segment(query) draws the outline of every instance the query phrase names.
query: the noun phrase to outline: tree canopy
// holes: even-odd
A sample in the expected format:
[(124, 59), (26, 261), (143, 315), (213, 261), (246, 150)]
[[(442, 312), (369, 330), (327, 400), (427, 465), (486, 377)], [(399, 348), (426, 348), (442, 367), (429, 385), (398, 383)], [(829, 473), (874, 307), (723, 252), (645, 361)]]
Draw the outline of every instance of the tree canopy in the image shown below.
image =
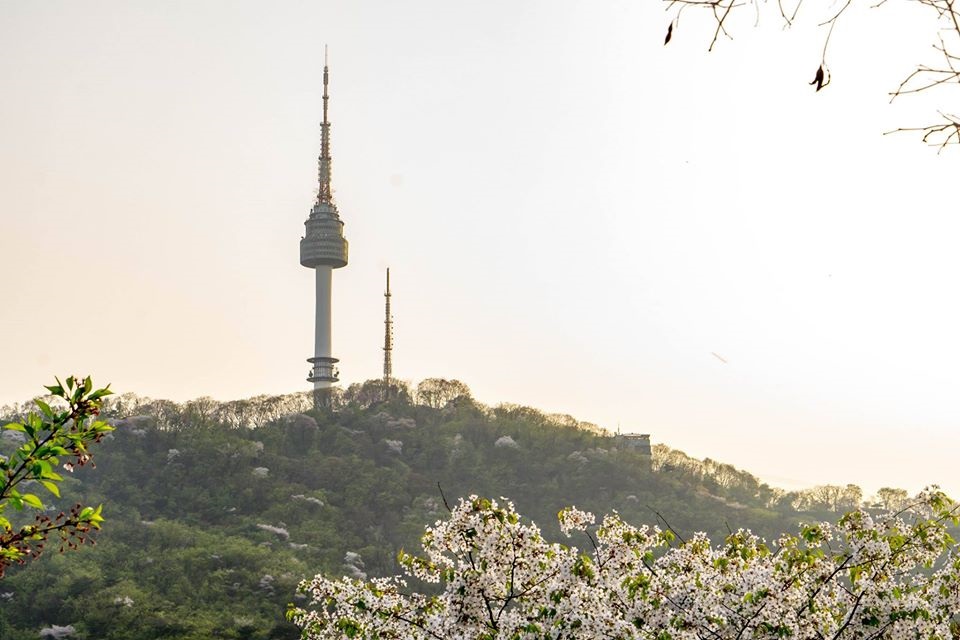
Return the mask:
[[(731, 533), (717, 546), (702, 532), (685, 539), (669, 529), (630, 526), (615, 512), (596, 526), (593, 514), (570, 507), (559, 512), (560, 529), (568, 536), (575, 533), (586, 549), (548, 541), (536, 525), (524, 520), (511, 504), (473, 496), (458, 502), (446, 519), (427, 529), (422, 539), (422, 555), (399, 554), (405, 577), (332, 579), (320, 574), (300, 587), (310, 598), (311, 608), (291, 607), (289, 614), (309, 640), (361, 638), (532, 640), (574, 638), (721, 640), (799, 638), (951, 638), (960, 604), (960, 556), (946, 526), (957, 523), (958, 505), (934, 489), (921, 494), (897, 513), (854, 510), (837, 522), (804, 525), (797, 534), (784, 534), (770, 545), (744, 528)], [(408, 588), (407, 579), (440, 587), (419, 593)]]

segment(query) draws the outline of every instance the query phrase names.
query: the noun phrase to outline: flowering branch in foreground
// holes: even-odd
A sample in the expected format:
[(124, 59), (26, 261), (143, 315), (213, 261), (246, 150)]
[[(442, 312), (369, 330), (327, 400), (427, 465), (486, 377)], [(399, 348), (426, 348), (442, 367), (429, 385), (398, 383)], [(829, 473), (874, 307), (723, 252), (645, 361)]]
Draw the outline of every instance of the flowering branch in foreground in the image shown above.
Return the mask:
[(535, 523), (525, 523), (509, 501), (498, 502), (475, 496), (460, 500), (447, 519), (428, 528), (422, 540), (423, 555), (399, 554), (405, 576), (441, 586), (436, 596), (409, 592), (405, 577), (379, 578), (367, 582), (345, 578), (335, 580), (319, 575), (299, 586), (311, 599), (311, 609), (291, 607), (287, 616), (301, 627), (305, 639), (361, 638), (448, 639), (635, 638), (663, 640), (819, 639), (953, 638), (952, 618), (960, 609), (960, 558), (947, 527), (957, 524), (958, 505), (934, 487), (922, 493), (897, 513), (873, 514), (861, 509), (845, 515), (835, 524), (802, 525), (798, 535), (785, 534), (770, 546), (746, 530), (736, 531), (717, 547), (701, 532), (681, 542), (669, 531), (624, 523), (615, 512), (597, 526), (593, 515), (570, 507), (558, 514), (563, 533), (584, 537), (588, 550), (546, 541)]
[[(47, 387), (52, 405), (40, 397), (34, 400), (39, 412), (29, 413), (22, 423), (13, 422), (2, 425), (1, 430), (23, 434), (18, 439), (19, 445), (8, 455), (0, 454), (0, 579), (11, 564), (23, 564), (29, 559), (39, 557), (51, 536), (59, 537), (59, 551), (75, 549), (82, 544), (93, 541), (89, 535), (103, 523), (102, 505), (96, 507), (77, 505), (52, 517), (46, 514), (47, 509), (42, 499), (30, 491), (40, 487), (56, 498), (61, 498), (60, 485), (64, 478), (57, 472), (61, 468), (69, 472), (91, 462), (90, 446), (99, 442), (114, 428), (98, 419), (103, 398), (111, 394), (109, 386), (94, 390), (91, 378), (72, 377)], [(16, 524), (8, 518), (7, 506), (19, 512), (30, 510), (37, 512), (31, 524)]]

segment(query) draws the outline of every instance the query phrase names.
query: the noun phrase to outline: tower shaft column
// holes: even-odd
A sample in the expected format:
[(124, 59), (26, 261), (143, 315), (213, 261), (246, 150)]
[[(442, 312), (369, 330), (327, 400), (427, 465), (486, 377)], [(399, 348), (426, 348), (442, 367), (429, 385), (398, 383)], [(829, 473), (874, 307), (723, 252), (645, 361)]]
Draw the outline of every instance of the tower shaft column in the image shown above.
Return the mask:
[[(319, 266), (315, 268), (316, 274), (316, 306), (315, 329), (315, 343), (314, 356), (317, 360), (316, 364), (320, 364), (320, 359), (330, 359), (332, 355), (332, 271), (330, 266)], [(325, 388), (331, 386), (331, 382), (317, 379), (314, 383), (314, 388)]]
[(315, 269), (316, 286), (315, 341), (314, 356), (307, 360), (313, 365), (308, 380), (314, 383), (314, 390), (330, 388), (338, 380), (337, 359), (332, 356), (332, 267), (327, 265), (317, 265)]

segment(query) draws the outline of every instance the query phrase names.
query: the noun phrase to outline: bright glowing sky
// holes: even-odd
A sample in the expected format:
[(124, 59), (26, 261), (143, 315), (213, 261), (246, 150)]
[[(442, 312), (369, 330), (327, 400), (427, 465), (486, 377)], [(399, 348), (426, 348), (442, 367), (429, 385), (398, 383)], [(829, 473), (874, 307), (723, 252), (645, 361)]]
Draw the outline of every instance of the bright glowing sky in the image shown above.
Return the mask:
[(654, 441), (735, 464), (781, 486), (857, 482), (870, 492), (885, 484), (915, 489), (934, 481), (960, 495), (955, 459), (960, 446), (960, 296), (956, 179), (960, 150), (938, 155), (909, 135), (881, 136), (895, 127), (927, 123), (951, 96), (945, 93), (887, 104), (887, 94), (928, 53), (934, 32), (894, 6), (853, 14), (836, 28), (830, 58), (834, 84), (818, 95), (807, 85), (819, 61), (822, 32), (804, 25), (784, 33), (771, 13), (754, 29), (752, 13), (709, 55), (710, 25), (688, 12), (669, 47), (661, 46), (668, 18), (656, 0), (424, 2), (27, 2), (0, 2), (0, 290), (0, 403), (28, 398), (57, 374), (88, 373), (122, 391), (181, 400), (208, 394), (221, 399), (304, 390), (313, 336), (313, 274), (298, 265), (298, 241), (315, 192), (323, 44), (330, 44), (334, 186), (351, 248), (351, 264), (334, 275), (334, 348), (345, 384), (377, 376), (381, 365), (383, 269), (391, 266), (396, 324), (395, 371), (401, 378), (454, 377), (467, 382), (482, 402), (513, 401), (652, 436)]

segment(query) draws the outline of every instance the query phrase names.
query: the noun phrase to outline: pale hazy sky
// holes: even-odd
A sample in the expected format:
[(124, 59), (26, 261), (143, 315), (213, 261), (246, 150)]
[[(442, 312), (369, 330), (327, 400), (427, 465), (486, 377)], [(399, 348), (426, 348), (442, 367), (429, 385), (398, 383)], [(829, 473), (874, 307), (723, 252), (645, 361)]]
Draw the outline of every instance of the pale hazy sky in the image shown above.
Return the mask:
[(381, 365), (383, 269), (391, 266), (396, 326), (395, 373), (414, 382), (430, 375), (462, 379), (483, 403), (516, 402), (629, 431), (651, 432), (654, 441), (735, 464), (781, 486), (857, 482), (867, 489), (939, 483), (960, 495), (955, 457), (960, 448), (960, 297), (956, 187), (960, 150), (937, 155), (910, 135), (882, 137), (883, 130), (926, 123), (954, 92), (887, 103), (887, 93), (928, 53), (933, 32), (894, 7), (852, 14), (836, 28), (830, 58), (834, 83), (818, 95), (807, 85), (818, 65), (822, 33), (804, 25), (785, 33), (770, 14), (754, 29), (752, 13), (709, 55), (710, 24), (688, 12), (668, 48), (661, 45), (669, 18), (657, 0), (602, 1), (366, 2), (36, 2), (0, 0), (0, 294), (6, 305), (0, 323), (0, 403), (28, 398), (56, 374), (89, 373), (118, 390), (182, 400), (207, 394), (222, 399), (304, 390), (313, 336), (313, 273), (298, 265), (298, 242), (315, 192), (323, 44), (330, 44), (334, 186), (351, 248), (350, 265), (334, 275), (334, 348), (345, 384), (378, 376)]

